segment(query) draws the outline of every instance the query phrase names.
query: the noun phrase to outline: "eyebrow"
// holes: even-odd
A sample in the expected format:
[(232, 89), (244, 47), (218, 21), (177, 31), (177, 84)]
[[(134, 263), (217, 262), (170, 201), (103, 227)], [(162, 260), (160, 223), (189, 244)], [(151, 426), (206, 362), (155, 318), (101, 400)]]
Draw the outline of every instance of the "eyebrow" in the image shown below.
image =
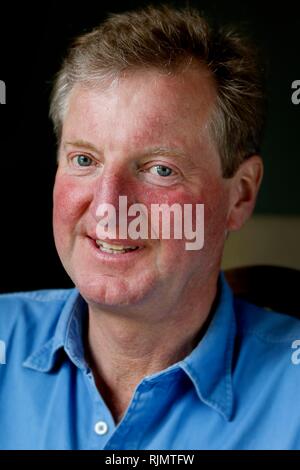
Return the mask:
[(87, 141), (83, 140), (80, 140), (82, 139), (71, 142), (64, 142), (63, 145), (64, 148), (68, 145), (76, 147), (79, 147), (84, 148), (91, 151), (99, 153), (98, 152), (98, 150), (94, 145)]
[(145, 149), (140, 155), (141, 158), (145, 158), (153, 156), (174, 158), (174, 160), (178, 159), (178, 161), (183, 161), (191, 167), (195, 167), (196, 169), (196, 165), (193, 158), (192, 157), (189, 153), (185, 152), (179, 148), (165, 147), (152, 147), (147, 149)]
[(160, 147), (154, 147), (152, 148), (146, 149), (143, 153), (144, 156), (154, 155), (155, 156), (157, 155), (169, 157), (176, 157), (187, 158), (188, 156), (186, 153), (181, 150), (176, 148)]

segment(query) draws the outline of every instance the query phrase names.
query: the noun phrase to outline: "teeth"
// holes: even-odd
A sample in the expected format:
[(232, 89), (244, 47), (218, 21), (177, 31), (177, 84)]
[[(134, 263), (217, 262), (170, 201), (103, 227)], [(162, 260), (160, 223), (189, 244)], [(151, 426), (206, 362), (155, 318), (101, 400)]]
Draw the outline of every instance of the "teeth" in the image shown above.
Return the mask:
[(137, 246), (127, 246), (110, 244), (106, 242), (100, 240), (96, 240), (96, 243), (99, 247), (101, 251), (109, 253), (126, 253), (127, 250), (134, 250), (138, 248)]

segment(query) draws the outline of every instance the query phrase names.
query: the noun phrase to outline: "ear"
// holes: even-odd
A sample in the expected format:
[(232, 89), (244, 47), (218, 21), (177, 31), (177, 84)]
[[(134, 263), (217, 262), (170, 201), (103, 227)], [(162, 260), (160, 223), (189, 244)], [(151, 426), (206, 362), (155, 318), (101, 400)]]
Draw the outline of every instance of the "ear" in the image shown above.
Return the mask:
[(254, 155), (242, 163), (235, 174), (232, 178), (230, 186), (230, 207), (227, 220), (227, 230), (232, 231), (239, 230), (249, 218), (251, 215), (255, 206), (256, 199), (263, 175), (263, 164), (261, 159), (258, 155)]

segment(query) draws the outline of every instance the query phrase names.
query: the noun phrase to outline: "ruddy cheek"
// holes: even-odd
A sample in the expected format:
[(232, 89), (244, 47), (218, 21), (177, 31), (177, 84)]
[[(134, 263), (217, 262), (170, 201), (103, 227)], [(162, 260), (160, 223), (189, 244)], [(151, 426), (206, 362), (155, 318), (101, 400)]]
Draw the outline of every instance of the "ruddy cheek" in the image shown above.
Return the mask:
[[(174, 189), (170, 189), (155, 187), (157, 188), (145, 188), (143, 192), (139, 195), (139, 201), (146, 206), (148, 217), (148, 234), (149, 238), (160, 239), (160, 240), (167, 239), (171, 250), (174, 246), (172, 240), (178, 245), (184, 241), (185, 205), (192, 206), (191, 217), (195, 218), (196, 207), (194, 207), (200, 198), (197, 198), (188, 191), (183, 188)], [(194, 225), (189, 222), (189, 226)]]
[(212, 248), (211, 249), (215, 250), (224, 243), (228, 208), (228, 194), (226, 190), (218, 185), (212, 184), (210, 188), (207, 191), (204, 200), (204, 209), (205, 213), (204, 217), (205, 245), (206, 249)]
[(57, 177), (54, 188), (53, 199), (53, 217), (54, 223), (57, 223), (65, 225), (72, 225), (77, 222), (81, 215), (89, 204), (89, 191), (75, 181), (68, 178), (61, 177)]
[(176, 189), (160, 187), (156, 186), (153, 190), (153, 188), (150, 189), (146, 187), (139, 191), (139, 202), (144, 204), (150, 208), (152, 204), (167, 204), (171, 206), (176, 203), (182, 205), (182, 204), (193, 203), (197, 201), (197, 198), (192, 194), (181, 188)]

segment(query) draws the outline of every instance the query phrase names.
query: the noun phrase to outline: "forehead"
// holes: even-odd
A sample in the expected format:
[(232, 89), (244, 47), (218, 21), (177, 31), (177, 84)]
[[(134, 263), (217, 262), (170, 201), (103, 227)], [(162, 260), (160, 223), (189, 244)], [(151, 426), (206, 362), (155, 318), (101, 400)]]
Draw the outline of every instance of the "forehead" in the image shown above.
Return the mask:
[(154, 70), (144, 71), (136, 71), (95, 87), (76, 84), (71, 93), (63, 126), (63, 136), (67, 134), (68, 138), (77, 138), (92, 139), (95, 144), (100, 141), (112, 139), (116, 145), (118, 141), (123, 143), (130, 140), (134, 145), (141, 144), (169, 144), (168, 140), (183, 140), (187, 142), (192, 139), (196, 138), (201, 140), (208, 132), (208, 125), (212, 108), (215, 102), (216, 94), (213, 82), (208, 72), (204, 68), (194, 67), (176, 74), (164, 74)]

